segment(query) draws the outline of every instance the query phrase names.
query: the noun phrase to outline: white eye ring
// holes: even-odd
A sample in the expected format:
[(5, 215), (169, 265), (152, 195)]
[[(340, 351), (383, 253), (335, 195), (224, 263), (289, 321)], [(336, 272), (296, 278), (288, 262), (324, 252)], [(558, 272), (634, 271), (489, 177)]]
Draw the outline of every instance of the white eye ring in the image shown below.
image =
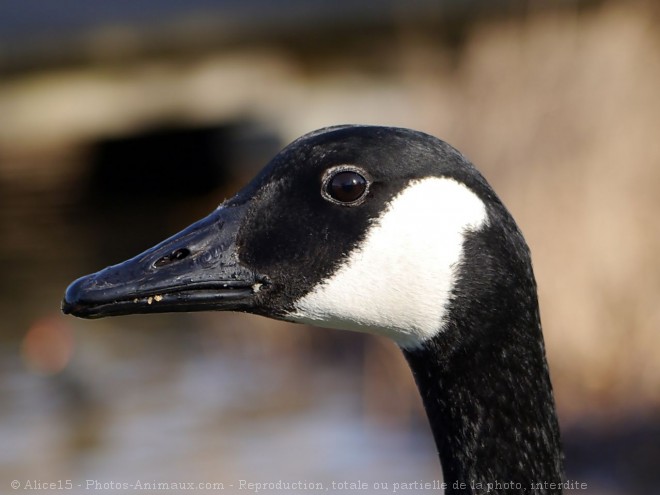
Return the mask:
[(363, 203), (368, 195), (371, 181), (367, 173), (363, 170), (357, 167), (350, 165), (341, 165), (332, 167), (325, 171), (322, 180), (321, 195), (327, 200), (335, 204), (343, 206), (355, 206)]

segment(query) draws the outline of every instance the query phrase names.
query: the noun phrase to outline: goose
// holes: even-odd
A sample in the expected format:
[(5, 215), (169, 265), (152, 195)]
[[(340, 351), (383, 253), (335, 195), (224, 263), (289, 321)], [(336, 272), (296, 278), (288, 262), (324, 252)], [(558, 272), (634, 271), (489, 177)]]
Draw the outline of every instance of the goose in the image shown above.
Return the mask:
[(434, 136), (408, 129), (362, 125), (340, 125), (308, 133), (281, 150), (247, 186), (206, 217), (136, 257), (74, 281), (67, 289), (61, 306), (64, 313), (86, 318), (143, 313), (215, 310), (246, 312), (282, 320), (387, 336), (403, 351), (418, 387), (439, 454), (446, 494), (507, 493), (561, 494), (563, 465), (558, 424), (541, 328), (536, 285), (528, 247), (513, 218), (483, 176), (459, 151)]

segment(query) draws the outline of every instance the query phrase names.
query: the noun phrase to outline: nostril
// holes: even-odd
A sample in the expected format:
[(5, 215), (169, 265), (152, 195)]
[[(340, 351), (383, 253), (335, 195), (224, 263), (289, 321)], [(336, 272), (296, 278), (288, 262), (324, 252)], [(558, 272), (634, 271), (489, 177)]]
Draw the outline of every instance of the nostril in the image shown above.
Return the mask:
[(173, 259), (178, 261), (179, 260), (183, 259), (190, 255), (190, 250), (186, 248), (182, 248), (175, 250), (171, 255)]
[(180, 248), (175, 250), (171, 253), (167, 255), (162, 257), (154, 262), (153, 266), (157, 268), (163, 267), (168, 265), (174, 262), (179, 261), (189, 256), (191, 252), (186, 248)]

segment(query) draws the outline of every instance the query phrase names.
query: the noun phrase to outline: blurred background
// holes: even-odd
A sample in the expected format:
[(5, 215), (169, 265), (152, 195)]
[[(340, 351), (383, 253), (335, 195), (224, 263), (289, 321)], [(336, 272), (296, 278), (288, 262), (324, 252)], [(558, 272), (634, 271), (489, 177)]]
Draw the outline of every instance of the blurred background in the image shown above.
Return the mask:
[(438, 136), (462, 150), (483, 172), (515, 215), (533, 251), (546, 343), (563, 431), (568, 478), (587, 483), (591, 494), (660, 494), (660, 248), (660, 39), (658, 3), (650, 1), (322, 0), (116, 0), (112, 2), (0, 0), (0, 489), (10, 493), (9, 482), (73, 480), (73, 493), (85, 493), (86, 482), (219, 482), (256, 481), (339, 481), (396, 482), (440, 479), (441, 472), (424, 414), (407, 366), (393, 344), (377, 338), (279, 323), (244, 315), (204, 313), (85, 321), (59, 315), (60, 299), (69, 281), (136, 254), (205, 214), (247, 182), (282, 146), (307, 131), (339, 123), (372, 123), (416, 128)]

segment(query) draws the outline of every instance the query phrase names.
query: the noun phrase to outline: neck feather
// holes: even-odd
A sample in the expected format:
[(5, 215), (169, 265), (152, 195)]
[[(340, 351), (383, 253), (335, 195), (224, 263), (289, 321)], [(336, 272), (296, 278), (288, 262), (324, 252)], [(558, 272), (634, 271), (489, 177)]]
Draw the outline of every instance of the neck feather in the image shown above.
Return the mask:
[(441, 461), (448, 494), (508, 493), (559, 494), (562, 490), (551, 486), (561, 483), (562, 461), (559, 431), (539, 320), (525, 321), (520, 319), (506, 328), (488, 328), (479, 334), (488, 333), (488, 342), (459, 343), (460, 336), (468, 332), (475, 332), (475, 328), (462, 328), (460, 323), (451, 325), (419, 349), (404, 352), (415, 377), (429, 418)]
[(503, 209), (493, 213), (502, 216), (496, 225), (505, 225), (504, 229), (488, 228), (466, 238), (461, 274), (453, 291), (448, 315), (441, 330), (416, 349), (404, 350), (422, 396), (439, 452), (448, 494), (506, 493), (561, 494), (562, 460), (559, 430), (542, 335), (535, 282), (527, 247), (520, 233)]

